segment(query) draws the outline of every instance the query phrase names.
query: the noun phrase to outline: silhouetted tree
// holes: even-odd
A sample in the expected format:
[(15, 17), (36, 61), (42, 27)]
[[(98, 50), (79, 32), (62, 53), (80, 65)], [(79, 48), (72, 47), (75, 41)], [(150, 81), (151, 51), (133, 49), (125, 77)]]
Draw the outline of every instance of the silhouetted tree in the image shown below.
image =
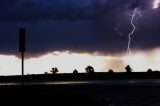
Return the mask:
[(94, 73), (94, 68), (91, 66), (87, 66), (85, 69), (87, 73)]
[(147, 72), (149, 73), (153, 72), (152, 69), (148, 69)]
[(130, 65), (127, 65), (125, 68), (127, 73), (131, 73), (132, 71), (132, 67), (131, 69)]
[(78, 74), (78, 70), (77, 72), (76, 68), (73, 72), (73, 74)]
[(48, 74), (48, 72), (44, 72), (44, 74)]
[(113, 73), (115, 72), (111, 69), (109, 69), (108, 73)]
[(57, 68), (55, 67), (56, 68), (52, 68), (51, 72), (53, 73), (51, 74), (57, 74), (55, 73), (59, 72)]

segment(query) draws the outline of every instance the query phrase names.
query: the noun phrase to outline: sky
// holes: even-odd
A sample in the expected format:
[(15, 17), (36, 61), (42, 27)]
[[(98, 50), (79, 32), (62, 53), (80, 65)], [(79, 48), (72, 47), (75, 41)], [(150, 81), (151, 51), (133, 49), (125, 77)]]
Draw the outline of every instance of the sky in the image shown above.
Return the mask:
[[(159, 0), (77, 0), (33, 0), (0, 0), (0, 37), (1, 35), (0, 44), (0, 75), (11, 75), (20, 74), (20, 62), (20, 54), (18, 50), (18, 28), (26, 28), (26, 41), (25, 64), (25, 73), (34, 74), (49, 72), (52, 67), (57, 67), (61, 73), (65, 73), (72, 72), (75, 68), (80, 72), (85, 72), (84, 68), (88, 65), (92, 65), (97, 72), (107, 71), (111, 68), (115, 71), (125, 71), (124, 68), (128, 63), (133, 67), (134, 71), (145, 71), (149, 68), (156, 70), (160, 70), (160, 57), (158, 54), (160, 51), (160, 23), (159, 19), (160, 17)], [(132, 54), (126, 54), (127, 50), (129, 38), (128, 35), (134, 30), (131, 21), (133, 17), (133, 23), (136, 27), (134, 32), (131, 37), (130, 47)], [(137, 11), (134, 18), (133, 15), (136, 8)]]

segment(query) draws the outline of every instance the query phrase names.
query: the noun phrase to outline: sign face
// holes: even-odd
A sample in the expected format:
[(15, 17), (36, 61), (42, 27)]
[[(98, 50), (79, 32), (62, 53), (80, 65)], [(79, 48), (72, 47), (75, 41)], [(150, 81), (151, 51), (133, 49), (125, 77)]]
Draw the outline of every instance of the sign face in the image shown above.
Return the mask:
[(19, 51), (21, 52), (25, 52), (26, 48), (25, 47), (25, 32), (26, 34), (25, 28), (20, 28), (19, 31)]

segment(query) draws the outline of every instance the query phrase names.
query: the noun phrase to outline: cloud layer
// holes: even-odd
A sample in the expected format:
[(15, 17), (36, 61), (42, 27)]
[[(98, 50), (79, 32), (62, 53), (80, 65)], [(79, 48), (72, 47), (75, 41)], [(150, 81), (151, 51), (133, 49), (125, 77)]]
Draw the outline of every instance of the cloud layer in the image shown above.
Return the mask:
[[(132, 27), (130, 24), (130, 16), (135, 8), (139, 8), (142, 14), (142, 18), (137, 18), (138, 20), (136, 25), (137, 27), (131, 46), (134, 50), (141, 49), (147, 49), (156, 48), (160, 46), (159, 40), (160, 38), (159, 33), (160, 25), (158, 11), (151, 10), (153, 0), (77, 0), (33, 0), (0, 0), (0, 37), (1, 35), (0, 44), (0, 53), (7, 54), (14, 54), (18, 55), (18, 29), (21, 27), (25, 27), (27, 31), (27, 53), (30, 55), (41, 55), (45, 53), (56, 51), (63, 51), (67, 50), (75, 52), (91, 52), (89, 53), (98, 52), (110, 54), (117, 54), (126, 52), (128, 38), (127, 35), (131, 31)], [(120, 36), (115, 30), (115, 28), (120, 21), (121, 24), (119, 29), (125, 36)]]
[(69, 20), (76, 21), (74, 20), (94, 19), (103, 16), (107, 14), (111, 14), (114, 11), (120, 9), (125, 9), (125, 10), (137, 8), (137, 7), (143, 9), (150, 8), (151, 3), (152, 5), (152, 0), (77, 0), (79, 1), (71, 0), (33, 0), (35, 1), (31, 0), (1, 0), (0, 3), (1, 8), (0, 9), (0, 20), (4, 20), (9, 21), (7, 20), (14, 21), (30, 21), (49, 20)]

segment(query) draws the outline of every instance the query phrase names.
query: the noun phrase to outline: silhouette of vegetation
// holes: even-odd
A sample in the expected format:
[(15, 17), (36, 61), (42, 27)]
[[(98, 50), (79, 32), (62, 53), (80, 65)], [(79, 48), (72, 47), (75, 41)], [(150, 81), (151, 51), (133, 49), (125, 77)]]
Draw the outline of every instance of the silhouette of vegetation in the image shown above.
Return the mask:
[(51, 74), (55, 74), (59, 72), (57, 68), (55, 67), (56, 68), (52, 68), (51, 72), (53, 73)]
[(109, 69), (108, 73), (112, 74), (113, 73), (115, 72), (111, 69)]
[(152, 69), (148, 69), (147, 72), (149, 73), (153, 72)]
[(154, 71), (158, 73), (160, 71), (156, 70)]
[(44, 72), (44, 74), (48, 74), (48, 72)]
[(87, 73), (94, 73), (94, 68), (91, 66), (87, 66), (85, 69)]
[(131, 73), (133, 69), (129, 66), (131, 65), (127, 65), (125, 68), (127, 73)]
[(73, 74), (78, 74), (78, 70), (75, 69), (73, 72)]

